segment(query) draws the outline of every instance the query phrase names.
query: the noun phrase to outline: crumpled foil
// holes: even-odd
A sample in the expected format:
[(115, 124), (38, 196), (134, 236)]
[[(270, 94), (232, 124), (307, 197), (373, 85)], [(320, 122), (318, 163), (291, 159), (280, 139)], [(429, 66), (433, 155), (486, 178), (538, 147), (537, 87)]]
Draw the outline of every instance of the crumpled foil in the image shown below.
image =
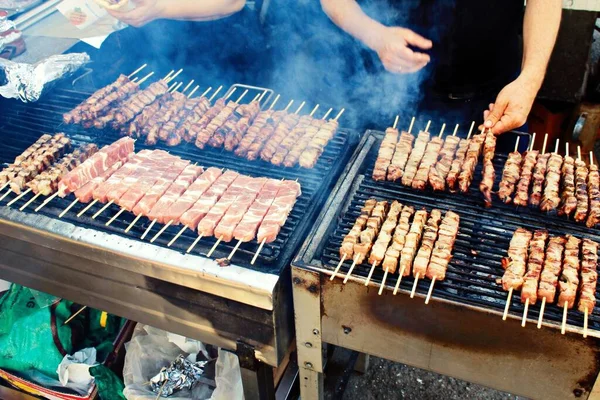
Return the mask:
[(169, 397), (174, 393), (186, 389), (190, 390), (202, 376), (204, 372), (204, 368), (209, 361), (204, 361), (192, 362), (186, 359), (183, 355), (179, 355), (168, 368), (164, 366), (157, 375), (150, 379), (151, 390), (163, 397)]
[(34, 64), (18, 63), (0, 58), (0, 75), (4, 74), (4, 80), (0, 79), (0, 95), (7, 98), (17, 98), (24, 102), (33, 102), (39, 99), (44, 89), (51, 83), (58, 79), (76, 71), (82, 66), (91, 60), (87, 53), (72, 53), (51, 56)]

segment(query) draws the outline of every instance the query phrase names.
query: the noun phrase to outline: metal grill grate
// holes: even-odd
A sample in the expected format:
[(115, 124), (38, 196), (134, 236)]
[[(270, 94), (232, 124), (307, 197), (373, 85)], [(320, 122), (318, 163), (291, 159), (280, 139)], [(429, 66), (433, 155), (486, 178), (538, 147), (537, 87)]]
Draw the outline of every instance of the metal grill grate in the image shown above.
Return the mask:
[[(298, 199), (285, 225), (275, 241), (264, 246), (255, 265), (250, 266), (250, 260), (258, 248), (258, 243), (252, 242), (242, 244), (232, 260), (236, 264), (273, 273), (285, 268), (314, 218), (334, 182), (350, 155), (357, 141), (356, 133), (341, 129), (329, 144), (315, 167), (311, 169), (277, 167), (261, 160), (251, 162), (221, 149), (208, 148), (201, 151), (191, 143), (170, 148), (162, 145), (147, 147), (140, 141), (136, 142), (136, 151), (147, 148), (161, 148), (185, 159), (191, 160), (205, 167), (212, 166), (233, 169), (243, 174), (281, 179), (299, 180), (303, 193)], [(14, 101), (0, 101), (0, 115), (2, 122), (0, 141), (0, 163), (9, 163), (44, 132), (65, 132), (77, 143), (92, 142), (102, 146), (119, 139), (118, 134), (111, 130), (85, 129), (79, 126), (62, 124), (62, 114), (71, 109), (91, 94), (58, 88), (34, 104), (25, 104)], [(113, 205), (93, 221), (90, 217), (103, 206), (98, 203), (80, 218), (75, 216), (85, 205), (76, 206), (62, 218), (77, 225), (132, 238), (140, 238), (151, 222), (143, 217), (128, 234), (123, 232), (134, 218), (133, 214), (124, 213), (109, 226), (104, 225), (120, 208)], [(55, 219), (71, 202), (74, 196), (69, 196), (65, 199), (55, 199), (39, 212)], [(188, 229), (170, 248), (184, 253), (198, 235)], [(165, 247), (182, 227), (176, 226), (167, 229), (153, 244)], [(227, 257), (237, 242), (221, 243), (213, 254), (213, 258)], [(215, 242), (215, 238), (203, 238), (194, 249), (193, 253), (206, 254)], [(145, 240), (149, 240), (161, 229), (163, 225), (155, 224)], [(38, 199), (24, 211), (31, 213), (44, 199)], [(27, 196), (12, 207), (19, 207), (31, 197)], [(5, 201), (9, 201), (15, 196), (11, 195)], [(252, 100), (250, 93), (245, 99)]]
[[(507, 296), (497, 281), (503, 274), (501, 259), (506, 256), (510, 240), (515, 229), (521, 227), (531, 230), (545, 228), (553, 235), (572, 234), (580, 238), (587, 237), (600, 243), (600, 229), (591, 229), (556, 215), (546, 215), (534, 209), (517, 209), (513, 206), (503, 204), (495, 197), (492, 209), (485, 209), (478, 187), (481, 177), (481, 166), (477, 170), (469, 195), (434, 192), (430, 190), (420, 191), (405, 187), (398, 183), (373, 181), (371, 177), (383, 133), (376, 133), (378, 138), (372, 146), (363, 148), (361, 152), (368, 152), (356, 174), (345, 179), (354, 179), (354, 185), (344, 199), (336, 199), (343, 205), (337, 219), (337, 225), (331, 229), (321, 255), (324, 268), (333, 271), (339, 262), (339, 248), (343, 238), (349, 231), (366, 199), (373, 197), (379, 200), (396, 200), (416, 208), (452, 210), (460, 214), (461, 220), (453, 258), (448, 268), (446, 280), (435, 284), (433, 297), (455, 301), (467, 305), (503, 312)], [(551, 321), (560, 324), (562, 320), (562, 311), (555, 304), (546, 306), (544, 321)], [(524, 310), (519, 293), (514, 294), (509, 313), (520, 318)], [(494, 163), (496, 170), (496, 188), (501, 178), (502, 167), (506, 160), (506, 154), (497, 154)], [(583, 327), (583, 314), (573, 309), (568, 314), (568, 324)], [(372, 266), (366, 262), (355, 267), (352, 276), (366, 278)], [(589, 329), (600, 330), (600, 316), (597, 311), (589, 317)], [(529, 306), (528, 316), (529, 322), (538, 320), (540, 305), (539, 301), (535, 306)], [(424, 296), (428, 291), (431, 281), (420, 279), (416, 291)], [(400, 290), (411, 291), (414, 281), (411, 276), (401, 279)], [(371, 281), (380, 285), (383, 278), (383, 270), (377, 267)], [(392, 290), (397, 282), (397, 274), (387, 277), (386, 286)], [(338, 275), (345, 277), (351, 262), (345, 262)]]

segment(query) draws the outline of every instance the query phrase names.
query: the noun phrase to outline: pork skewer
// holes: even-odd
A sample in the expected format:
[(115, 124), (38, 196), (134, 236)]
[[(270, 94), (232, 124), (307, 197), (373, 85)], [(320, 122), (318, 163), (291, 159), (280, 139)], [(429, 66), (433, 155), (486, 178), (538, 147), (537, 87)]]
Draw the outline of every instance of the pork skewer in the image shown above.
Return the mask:
[[(389, 203), (386, 201), (378, 201), (371, 215), (367, 221), (366, 228), (360, 233), (359, 240), (354, 246), (354, 258), (355, 264), (360, 264), (364, 262), (373, 246), (381, 228), (389, 207)], [(371, 268), (374, 269), (378, 261), (374, 261)], [(372, 273), (372, 271), (367, 279), (367, 286)]]
[(428, 132), (430, 121), (429, 121), (424, 131), (419, 132), (413, 148), (407, 161), (402, 178), (402, 184), (406, 186), (412, 186), (413, 180), (417, 174), (418, 168), (424, 155), (426, 151), (427, 146), (430, 140), (430, 133)]
[(387, 175), (386, 179), (390, 181), (396, 181), (402, 178), (404, 173), (407, 162), (412, 151), (413, 143), (415, 139), (411, 132), (416, 117), (412, 117), (408, 132), (402, 131), (400, 134), (399, 139), (395, 145), (394, 153), (387, 170)]
[(595, 307), (596, 302), (595, 295), (597, 282), (598, 244), (590, 239), (584, 238), (582, 242), (582, 254), (581, 271), (580, 294), (578, 306), (578, 310), (584, 314), (584, 331), (583, 336), (587, 338), (588, 315), (592, 313)]
[(429, 182), (433, 189), (437, 191), (441, 191), (445, 190), (446, 184), (446, 179), (450, 171), (455, 154), (461, 139), (455, 136), (460, 125), (456, 124), (453, 135), (446, 138), (443, 146), (440, 152), (440, 157), (436, 165), (429, 169)]
[(525, 310), (523, 315), (522, 326), (525, 326), (525, 322), (527, 318), (527, 310), (530, 304), (535, 305), (537, 301), (537, 291), (540, 277), (544, 263), (545, 255), (546, 242), (548, 238), (548, 232), (544, 230), (535, 230), (529, 245), (529, 253), (527, 263), (527, 271), (524, 277), (524, 281), (521, 290), (521, 302), (525, 304)]
[(447, 211), (442, 221), (438, 231), (438, 238), (435, 243), (425, 276), (431, 280), (431, 284), (425, 301), (425, 305), (429, 303), (436, 280), (444, 280), (446, 275), (447, 268), (452, 258), (452, 253), (458, 232), (460, 222), (460, 218), (458, 214), (451, 211)]
[(333, 109), (331, 107), (327, 112), (321, 119), (313, 120), (307, 128), (305, 133), (300, 140), (298, 140), (296, 144), (294, 144), (290, 151), (287, 155), (283, 163), (287, 167), (291, 167), (295, 166), (298, 162), (301, 156), (304, 151), (312, 141), (326, 122), (326, 120)]
[(551, 211), (556, 209), (560, 203), (560, 196), (559, 192), (560, 186), (560, 179), (563, 161), (563, 157), (558, 152), (559, 141), (557, 138), (555, 150), (550, 156), (548, 163), (543, 197), (540, 205), (540, 209), (545, 212)]
[[(404, 206), (401, 213), (399, 220), (395, 228), (391, 246), (388, 247), (383, 262), (383, 268), (393, 274), (396, 272), (401, 254), (405, 244), (407, 235), (410, 230), (410, 220), (415, 212), (414, 208), (410, 206)], [(394, 295), (396, 294), (399, 287), (399, 283), (402, 277), (399, 277), (394, 291)]]
[(563, 192), (561, 198), (561, 205), (558, 211), (558, 215), (567, 215), (568, 218), (577, 207), (577, 199), (575, 195), (575, 159), (569, 155), (569, 144), (567, 141), (566, 146), (566, 151), (562, 168), (562, 182)]
[(437, 237), (438, 237), (438, 231), (442, 215), (440, 210), (433, 209), (430, 214), (425, 227), (422, 241), (413, 263), (413, 269), (412, 273), (414, 278), (413, 288), (411, 292), (411, 298), (413, 298), (415, 293), (419, 278), (425, 276)]
[(470, 140), (471, 136), (474, 126), (474, 121), (473, 121), (466, 139), (461, 139), (458, 145), (455, 158), (452, 162), (446, 181), (447, 186), (452, 193), (457, 192), (456, 184), (460, 174), (462, 165), (464, 162), (468, 149), (470, 145)]
[(288, 114), (288, 110), (294, 102), (292, 99), (283, 110), (275, 111), (267, 121), (266, 125), (260, 129), (256, 137), (248, 149), (246, 154), (246, 158), (251, 161), (255, 160), (259, 158), (265, 145), (273, 136), (277, 127)]
[(417, 171), (412, 182), (412, 187), (415, 189), (424, 190), (427, 184), (430, 169), (434, 167), (438, 159), (441, 148), (442, 148), (443, 142), (442, 136), (445, 128), (445, 122), (441, 128), (439, 136), (435, 137), (428, 142), (426, 149)]
[(595, 227), (600, 221), (600, 176), (597, 165), (595, 165), (593, 158), (593, 154), (590, 150), (590, 161), (588, 179), (589, 214), (585, 225), (589, 228)]
[(528, 249), (532, 236), (531, 232), (519, 227), (515, 231), (510, 242), (508, 252), (508, 256), (502, 259), (502, 266), (505, 270), (502, 280), (503, 289), (508, 292), (507, 300), (503, 318), (503, 320), (506, 320), (511, 301), (513, 291), (521, 289), (524, 282), (524, 277), (526, 270), (528, 255)]
[(328, 143), (332, 140), (336, 133), (339, 125), (338, 121), (345, 110), (344, 107), (336, 116), (334, 119), (328, 121), (321, 126), (320, 126), (319, 130), (311, 140), (307, 147), (301, 155), (299, 159), (299, 165), (304, 168), (313, 168), (323, 153)]
[(581, 158), (581, 150), (578, 145), (578, 157), (575, 163), (576, 167), (575, 171), (576, 195), (577, 204), (574, 216), (575, 221), (580, 222), (584, 221), (587, 217), (589, 204), (588, 201), (588, 189), (587, 184), (589, 171), (586, 165)]
[(571, 235), (567, 235), (566, 240), (562, 272), (559, 282), (559, 287), (560, 291), (557, 304), (559, 307), (563, 307), (563, 316), (561, 329), (561, 333), (565, 335), (566, 326), (567, 310), (574, 307), (579, 284), (580, 262), (579, 252), (581, 240)]
[(467, 193), (471, 185), (473, 179), (476, 166), (477, 166), (480, 155), (484, 147), (484, 142), (486, 138), (486, 134), (483, 132), (474, 136), (469, 143), (469, 146), (464, 159), (458, 179), (459, 187), (461, 193)]
[[(396, 227), (399, 217), (403, 207), (398, 201), (394, 201), (391, 205), (385, 221), (382, 226), (375, 243), (371, 251), (369, 258), (369, 263), (372, 264), (379, 265), (383, 262), (387, 248), (392, 239), (395, 227)], [(384, 276), (378, 293), (381, 295), (389, 270), (384, 268)]]
[(480, 190), (483, 194), (485, 206), (488, 208), (492, 206), (491, 190), (492, 190), (496, 175), (493, 163), (493, 159), (495, 154), (496, 142), (496, 137), (492, 132), (490, 128), (485, 138), (483, 154), (483, 176), (480, 185)]
[(385, 180), (394, 155), (394, 153), (398, 140), (399, 133), (396, 128), (399, 117), (397, 115), (392, 127), (386, 129), (385, 135), (379, 149), (372, 176), (375, 181), (380, 181)]
[(511, 197), (515, 189), (515, 186), (521, 175), (521, 170), (522, 156), (518, 149), (518, 147), (520, 136), (517, 136), (517, 138), (514, 151), (510, 153), (504, 167), (502, 178), (499, 185), (498, 196), (500, 200), (506, 204), (508, 204), (512, 201)]
[(533, 180), (531, 194), (529, 200), (529, 204), (533, 206), (539, 206), (541, 200), (543, 189), (544, 181), (546, 177), (546, 173), (548, 162), (550, 155), (545, 153), (547, 140), (547, 133), (544, 139), (544, 146), (543, 144), (541, 155), (538, 156), (534, 170), (533, 175)]
[(564, 237), (551, 237), (548, 242), (548, 245), (546, 251), (545, 260), (538, 289), (538, 298), (542, 297), (542, 304), (540, 308), (540, 312), (537, 326), (540, 330), (542, 322), (546, 303), (553, 303), (556, 296), (556, 288), (558, 285), (558, 281), (562, 265), (562, 258), (565, 246), (566, 240)]
[[(529, 202), (529, 190), (532, 179), (533, 170), (537, 163), (539, 151), (533, 149), (536, 134), (534, 132), (529, 148), (524, 157), (521, 170), (520, 177), (516, 186), (516, 190), (513, 203), (518, 206), (527, 206)], [(545, 140), (548, 139), (546, 135)]]
[(294, 113), (284, 116), (280, 123), (277, 125), (273, 134), (265, 143), (260, 153), (261, 159), (269, 163), (277, 149), (277, 147), (294, 129), (298, 124), (300, 120), (299, 112), (301, 111), (305, 104), (303, 101)]
[(427, 217), (427, 210), (418, 210), (415, 214), (410, 230), (406, 237), (404, 245), (400, 255), (400, 278), (411, 275), (411, 268), (420, 243)]
[(268, 109), (260, 112), (253, 122), (244, 136), (241, 140), (234, 152), (236, 156), (245, 157), (254, 141), (259, 135), (261, 130), (268, 125), (275, 112), (273, 109), (280, 97), (278, 94)]

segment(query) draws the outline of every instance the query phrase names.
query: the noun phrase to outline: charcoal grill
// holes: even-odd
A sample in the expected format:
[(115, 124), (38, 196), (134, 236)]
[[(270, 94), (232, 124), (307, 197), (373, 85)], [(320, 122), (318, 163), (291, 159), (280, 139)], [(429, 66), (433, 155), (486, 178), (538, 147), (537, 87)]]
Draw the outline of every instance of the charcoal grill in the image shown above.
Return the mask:
[[(143, 218), (127, 233), (123, 232), (135, 217), (124, 212), (109, 227), (104, 225), (119, 209), (114, 205), (94, 220), (90, 217), (103, 206), (97, 204), (80, 219), (76, 215), (85, 205), (76, 206), (62, 218), (57, 217), (73, 200), (72, 196), (62, 199), (56, 198), (37, 213), (35, 209), (44, 199), (39, 199), (22, 212), (17, 210), (29, 196), (9, 208), (4, 206), (14, 195), (9, 196), (0, 206), (0, 278), (21, 284), (135, 320), (245, 354), (242, 367), (255, 371), (248, 380), (256, 379), (256, 360), (273, 367), (279, 366), (288, 353), (293, 335), (288, 265), (358, 141), (356, 132), (342, 129), (330, 143), (314, 169), (280, 168), (262, 161), (251, 162), (219, 149), (201, 150), (190, 144), (173, 147), (158, 146), (148, 147), (138, 140), (135, 151), (147, 148), (161, 148), (205, 167), (213, 166), (232, 169), (247, 175), (299, 180), (303, 191), (275, 242), (264, 246), (256, 263), (251, 265), (250, 260), (258, 248), (258, 243), (244, 243), (235, 254), (230, 267), (219, 267), (214, 259), (228, 256), (235, 243), (221, 243), (211, 259), (203, 257), (215, 243), (215, 239), (202, 239), (189, 255), (186, 251), (197, 235), (188, 230), (170, 247), (166, 246), (181, 228), (171, 226), (152, 245), (148, 242), (163, 226), (156, 224), (144, 241), (140, 239), (150, 222)], [(58, 86), (36, 103), (28, 104), (4, 100), (0, 101), (0, 163), (9, 163), (44, 132), (65, 132), (77, 144), (92, 142), (102, 146), (117, 140), (119, 135), (111, 130), (92, 130), (62, 124), (62, 114), (71, 109), (90, 95), (92, 90)], [(249, 101), (254, 97), (250, 91), (244, 100)]]
[[(322, 362), (319, 351), (322, 343), (335, 344), (533, 398), (569, 398), (590, 395), (600, 366), (598, 357), (600, 330), (598, 311), (589, 317), (589, 339), (582, 339), (583, 315), (573, 309), (568, 315), (566, 336), (559, 334), (563, 311), (554, 305), (546, 305), (542, 329), (536, 328), (540, 304), (529, 308), (527, 326), (520, 328), (523, 306), (518, 295), (513, 296), (508, 321), (501, 320), (507, 296), (497, 281), (502, 275), (501, 258), (505, 257), (512, 234), (517, 227), (532, 229), (546, 228), (552, 234), (568, 234), (600, 241), (600, 232), (554, 215), (546, 215), (534, 209), (516, 209), (495, 199), (493, 208), (485, 209), (478, 185), (481, 179), (481, 170), (477, 169), (470, 193), (465, 195), (414, 190), (393, 182), (375, 182), (371, 177), (383, 132), (368, 132), (318, 218), (320, 224), (314, 227), (293, 264), (293, 284), (299, 359), (303, 384), (308, 382), (303, 391), (310, 398), (318, 395)], [(371, 268), (367, 263), (356, 266), (347, 284), (342, 284), (352, 262), (344, 263), (334, 280), (329, 280), (339, 261), (339, 246), (359, 214), (364, 201), (372, 197), (382, 200), (396, 200), (416, 208), (452, 210), (460, 214), (461, 220), (453, 257), (444, 282), (436, 281), (430, 305), (424, 304), (431, 280), (420, 279), (414, 300), (409, 297), (414, 281), (413, 277), (403, 278), (397, 295), (392, 294), (398, 278), (388, 274), (383, 295), (377, 295), (384, 275), (381, 267), (375, 270), (368, 287), (364, 284)], [(498, 183), (507, 155), (498, 153), (494, 161)], [(530, 383), (537, 378), (545, 384)], [(566, 356), (567, 349), (574, 352)]]

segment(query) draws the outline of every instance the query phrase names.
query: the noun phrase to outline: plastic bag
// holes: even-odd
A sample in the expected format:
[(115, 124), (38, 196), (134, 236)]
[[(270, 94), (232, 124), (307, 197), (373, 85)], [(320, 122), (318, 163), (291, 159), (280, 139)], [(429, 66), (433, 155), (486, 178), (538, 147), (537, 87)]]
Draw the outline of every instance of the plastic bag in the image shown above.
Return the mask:
[[(123, 373), (125, 388), (123, 393), (128, 400), (156, 400), (156, 395), (147, 383), (149, 379), (158, 373), (162, 367), (169, 366), (176, 357), (182, 354), (195, 361), (197, 353), (201, 353), (208, 358), (208, 353), (205, 346), (200, 342), (144, 325), (138, 324), (134, 332), (132, 339), (126, 346), (126, 355)], [(195, 399), (230, 400), (243, 399), (243, 392), (239, 362), (236, 355), (219, 349), (215, 377), (216, 387), (214, 391), (208, 385), (200, 384), (196, 385), (192, 391), (184, 391), (176, 393), (167, 399), (174, 400)]]

